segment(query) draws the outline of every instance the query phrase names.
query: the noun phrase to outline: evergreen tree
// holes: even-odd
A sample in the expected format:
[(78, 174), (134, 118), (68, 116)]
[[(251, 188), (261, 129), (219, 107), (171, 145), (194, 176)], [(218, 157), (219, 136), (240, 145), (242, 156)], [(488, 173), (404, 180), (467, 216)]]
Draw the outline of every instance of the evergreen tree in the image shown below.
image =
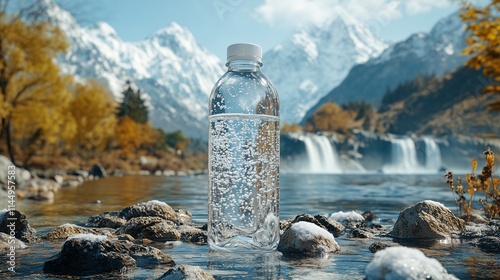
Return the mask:
[(130, 81), (126, 81), (126, 88), (123, 94), (123, 99), (118, 108), (117, 116), (121, 120), (126, 116), (130, 117), (134, 121), (141, 124), (146, 124), (148, 121), (148, 109), (145, 103), (145, 100), (141, 97), (141, 93), (140, 89), (136, 91), (133, 90)]

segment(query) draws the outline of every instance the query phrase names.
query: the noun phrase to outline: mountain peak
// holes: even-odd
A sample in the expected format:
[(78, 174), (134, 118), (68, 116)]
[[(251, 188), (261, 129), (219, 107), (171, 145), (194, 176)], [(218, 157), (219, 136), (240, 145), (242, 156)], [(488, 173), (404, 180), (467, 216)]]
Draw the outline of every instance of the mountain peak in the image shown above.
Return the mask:
[(348, 72), (354, 65), (365, 62), (369, 59), (378, 55), (388, 46), (373, 34), (358, 21), (339, 9), (336, 15), (329, 20), (318, 22), (302, 27), (292, 34), (288, 40), (276, 46), (264, 54), (266, 63), (265, 72), (273, 81), (279, 91), (284, 93), (281, 97), (282, 119), (287, 122), (298, 123), (310, 107), (314, 105), (321, 97), (338, 84), (347, 76)]
[(73, 29), (78, 27), (77, 21), (75, 19), (71, 14), (71, 13), (63, 9), (53, 0), (41, 0), (35, 2), (34, 10), (42, 12), (42, 16), (46, 17), (46, 20), (58, 26), (65, 31), (69, 31)]
[(191, 52), (198, 47), (198, 45), (195, 38), (190, 31), (186, 28), (181, 26), (176, 22), (172, 22), (167, 26), (157, 31), (151, 35), (148, 39), (151, 41), (156, 41), (160, 46), (169, 48), (176, 53), (183, 52)]
[(109, 36), (110, 37), (117, 38), (119, 37), (117, 32), (116, 31), (112, 26), (105, 22), (97, 22), (92, 29), (99, 30), (101, 34), (105, 37)]

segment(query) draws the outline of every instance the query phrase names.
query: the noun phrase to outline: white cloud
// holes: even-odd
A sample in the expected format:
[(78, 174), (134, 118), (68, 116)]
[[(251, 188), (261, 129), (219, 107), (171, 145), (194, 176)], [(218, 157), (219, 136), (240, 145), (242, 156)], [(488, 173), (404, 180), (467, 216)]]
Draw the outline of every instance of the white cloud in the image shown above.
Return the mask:
[(255, 11), (258, 18), (272, 26), (279, 26), (300, 25), (306, 23), (313, 22), (318, 23), (335, 17), (336, 11), (342, 9), (352, 16), (363, 22), (376, 21), (383, 25), (406, 14), (414, 14), (426, 12), (434, 8), (448, 7), (451, 4), (449, 0), (292, 0), (265, 0), (263, 4), (257, 7)]

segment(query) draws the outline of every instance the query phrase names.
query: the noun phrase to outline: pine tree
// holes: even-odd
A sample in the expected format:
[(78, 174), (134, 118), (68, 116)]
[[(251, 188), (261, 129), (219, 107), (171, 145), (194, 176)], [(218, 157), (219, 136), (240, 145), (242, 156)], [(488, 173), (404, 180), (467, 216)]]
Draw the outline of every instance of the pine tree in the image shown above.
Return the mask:
[(126, 116), (130, 117), (134, 121), (141, 124), (146, 124), (148, 121), (148, 109), (143, 98), (142, 98), (140, 89), (136, 91), (133, 90), (132, 86), (130, 81), (126, 81), (126, 88), (123, 94), (123, 98), (118, 108), (117, 116), (121, 121)]

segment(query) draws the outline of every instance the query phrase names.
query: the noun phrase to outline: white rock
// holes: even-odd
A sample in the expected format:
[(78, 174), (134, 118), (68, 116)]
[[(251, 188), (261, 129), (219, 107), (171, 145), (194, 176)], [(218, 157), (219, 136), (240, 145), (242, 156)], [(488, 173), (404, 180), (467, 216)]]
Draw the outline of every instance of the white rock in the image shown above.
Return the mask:
[(327, 258), (332, 253), (338, 252), (340, 249), (332, 234), (326, 230), (312, 223), (301, 221), (291, 225), (282, 235), (277, 249), (285, 255), (292, 256), (310, 256)]
[(97, 242), (107, 241), (107, 237), (103, 235), (87, 234), (77, 234), (75, 235), (70, 236), (67, 238), (67, 242), (68, 240), (77, 239), (86, 240), (92, 242), (92, 243)]
[(367, 280), (385, 279), (386, 280), (413, 279), (435, 279), (450, 280), (458, 279), (453, 275), (449, 274), (443, 266), (435, 259), (426, 257), (422, 252), (417, 249), (402, 247), (390, 247), (376, 253), (373, 260), (366, 266), (365, 275)]
[(361, 222), (365, 221), (364, 217), (360, 214), (354, 211), (345, 212), (341, 211), (331, 214), (330, 219), (333, 220), (340, 222), (348, 221), (351, 222)]

